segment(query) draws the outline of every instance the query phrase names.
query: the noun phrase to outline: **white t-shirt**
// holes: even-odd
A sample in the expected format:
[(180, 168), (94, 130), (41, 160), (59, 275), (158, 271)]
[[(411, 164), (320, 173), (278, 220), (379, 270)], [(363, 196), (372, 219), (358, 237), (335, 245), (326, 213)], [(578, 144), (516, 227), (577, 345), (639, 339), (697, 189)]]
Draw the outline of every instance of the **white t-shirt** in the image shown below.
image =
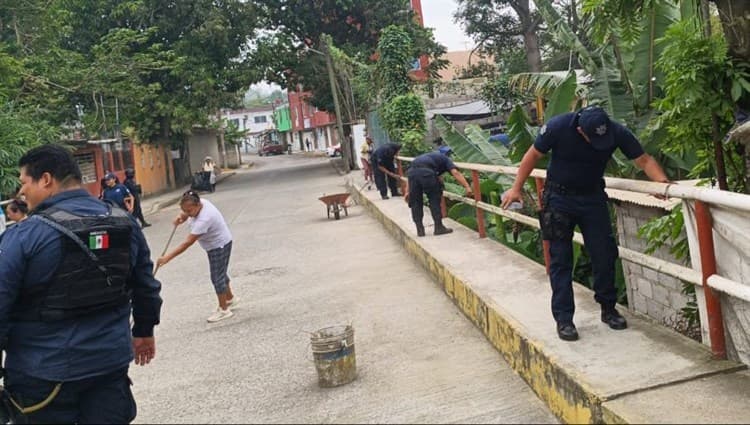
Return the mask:
[(201, 247), (207, 251), (220, 248), (232, 241), (232, 236), (226, 223), (220, 211), (209, 201), (201, 198), (202, 208), (197, 217), (188, 219), (188, 223), (191, 229), (191, 234), (198, 236), (198, 241)]

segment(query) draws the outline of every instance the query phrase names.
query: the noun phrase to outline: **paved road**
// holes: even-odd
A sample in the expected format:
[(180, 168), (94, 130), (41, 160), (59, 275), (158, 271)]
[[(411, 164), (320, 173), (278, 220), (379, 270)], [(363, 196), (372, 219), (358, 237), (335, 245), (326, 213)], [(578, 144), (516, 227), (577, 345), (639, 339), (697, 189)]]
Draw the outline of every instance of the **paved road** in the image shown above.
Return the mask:
[[(352, 207), (348, 218), (327, 220), (320, 196), (344, 191), (344, 178), (335, 173), (325, 157), (285, 156), (252, 158), (256, 165), (222, 182), (208, 198), (222, 210), (235, 237), (230, 272), (233, 288), (243, 301), (232, 319), (210, 325), (205, 320), (215, 307), (215, 297), (209, 281), (206, 254), (196, 245), (158, 272), (163, 285), (164, 305), (161, 324), (157, 329), (157, 358), (150, 366), (131, 368), (141, 423), (484, 423), (557, 423), (553, 415), (422, 270), (404, 252), (361, 207)], [(354, 326), (359, 377), (353, 383), (333, 389), (319, 389), (309, 344), (309, 332), (331, 325), (350, 323)], [(154, 226), (145, 230), (155, 258), (165, 245), (177, 207), (172, 206), (149, 218)], [(185, 237), (187, 229), (179, 228), (172, 243), (174, 247)]]

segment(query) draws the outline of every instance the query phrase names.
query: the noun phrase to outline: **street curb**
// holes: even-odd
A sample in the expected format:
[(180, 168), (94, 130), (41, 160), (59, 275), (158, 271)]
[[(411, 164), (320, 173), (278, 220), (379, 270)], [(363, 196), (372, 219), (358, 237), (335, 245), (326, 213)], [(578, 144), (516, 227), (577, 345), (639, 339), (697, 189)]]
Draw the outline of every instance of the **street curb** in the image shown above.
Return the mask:
[[(179, 201), (181, 197), (185, 190), (180, 189), (175, 191), (166, 200), (154, 203), (148, 212), (144, 212), (144, 215), (150, 215), (154, 214), (167, 207), (173, 205)], [(236, 174), (235, 170), (230, 172), (225, 172), (218, 176), (217, 175), (216, 183), (217, 185), (222, 181)], [(189, 187), (189, 185), (185, 187)]]
[[(533, 338), (525, 327), (493, 301), (491, 297), (475, 290), (470, 282), (464, 280), (434, 257), (416, 238), (412, 232), (406, 230), (377, 207), (370, 199), (363, 195), (349, 178), (346, 187), (358, 204), (365, 208), (406, 250), (421, 266), (433, 276), (446, 294), (468, 319), (480, 329), (488, 340), (500, 353), (512, 369), (521, 376), (540, 399), (544, 401), (553, 413), (566, 423), (629, 423), (628, 417), (635, 423), (643, 422), (650, 423), (665, 422), (659, 414), (666, 406), (641, 410), (631, 396), (647, 397), (655, 391), (660, 391), (655, 387), (644, 387), (636, 389), (630, 394), (601, 394), (576, 370), (560, 362), (553, 350)], [(674, 381), (662, 387), (680, 394), (681, 385), (687, 383), (694, 384), (703, 379), (743, 370), (746, 366), (726, 361), (723, 370), (703, 375), (696, 374), (679, 381)], [(724, 408), (726, 403), (716, 403), (718, 408)], [(717, 392), (719, 398), (727, 390)], [(749, 377), (741, 382), (750, 382)]]

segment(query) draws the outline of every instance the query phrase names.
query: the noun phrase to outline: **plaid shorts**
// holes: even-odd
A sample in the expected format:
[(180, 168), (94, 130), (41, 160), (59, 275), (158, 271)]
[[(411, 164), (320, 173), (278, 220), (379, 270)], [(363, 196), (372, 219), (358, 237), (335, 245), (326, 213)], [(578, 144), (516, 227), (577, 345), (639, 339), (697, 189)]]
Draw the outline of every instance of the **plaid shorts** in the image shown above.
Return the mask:
[(231, 241), (223, 247), (207, 251), (210, 269), (210, 277), (217, 294), (222, 294), (227, 291), (230, 278), (227, 273), (230, 256), (231, 254), (232, 243)]

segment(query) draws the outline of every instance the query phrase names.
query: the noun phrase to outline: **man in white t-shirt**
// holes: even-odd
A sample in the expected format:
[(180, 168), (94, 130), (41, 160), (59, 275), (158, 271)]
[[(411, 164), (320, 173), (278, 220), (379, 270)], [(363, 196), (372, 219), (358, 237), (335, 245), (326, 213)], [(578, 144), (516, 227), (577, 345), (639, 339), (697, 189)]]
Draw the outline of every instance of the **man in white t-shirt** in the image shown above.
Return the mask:
[(163, 266), (175, 257), (182, 253), (197, 241), (208, 254), (211, 280), (214, 286), (218, 298), (219, 308), (208, 318), (208, 322), (217, 322), (228, 318), (234, 315), (229, 307), (236, 307), (240, 299), (234, 296), (231, 290), (229, 277), (227, 273), (232, 244), (232, 236), (226, 223), (221, 213), (210, 201), (203, 199), (194, 191), (188, 191), (181, 197), (180, 206), (182, 211), (174, 221), (175, 227), (187, 221), (191, 230), (185, 241), (171, 252), (161, 257), (157, 261), (158, 266)]

